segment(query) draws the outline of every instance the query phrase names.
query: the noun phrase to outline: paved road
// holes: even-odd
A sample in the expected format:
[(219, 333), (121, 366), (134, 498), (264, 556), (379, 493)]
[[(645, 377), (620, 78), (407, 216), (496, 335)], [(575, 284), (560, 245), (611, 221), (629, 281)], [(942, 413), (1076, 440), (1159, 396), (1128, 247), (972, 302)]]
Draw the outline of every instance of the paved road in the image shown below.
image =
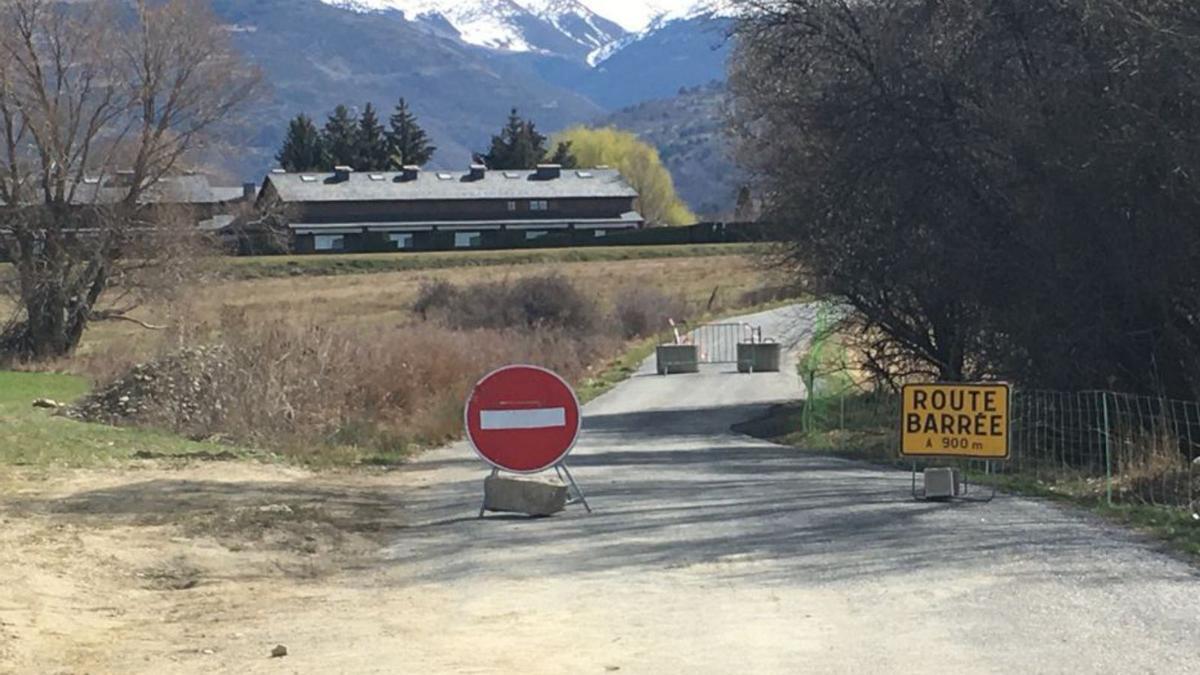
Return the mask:
[[(728, 428), (774, 403), (803, 395), (795, 373), (739, 375), (717, 366), (696, 375), (655, 376), (648, 363), (634, 378), (585, 407), (584, 434), (570, 462), (596, 512), (588, 517), (578, 508), (550, 519), (474, 518), (485, 472), (463, 445), (434, 453), (412, 468), (412, 480), (424, 484), (408, 515), (416, 524), (389, 551), (398, 571), (408, 581), (413, 615), (405, 621), (412, 659), (406, 666), (430, 672), (768, 672), (849, 673), (938, 671), (978, 673), (1200, 672), (1200, 576), (1195, 568), (1153, 550), (1137, 538), (1079, 513), (1030, 500), (1002, 496), (989, 505), (916, 503), (908, 496), (908, 474), (814, 456), (731, 433)], [(795, 308), (745, 318), (794, 347), (812, 317)]]

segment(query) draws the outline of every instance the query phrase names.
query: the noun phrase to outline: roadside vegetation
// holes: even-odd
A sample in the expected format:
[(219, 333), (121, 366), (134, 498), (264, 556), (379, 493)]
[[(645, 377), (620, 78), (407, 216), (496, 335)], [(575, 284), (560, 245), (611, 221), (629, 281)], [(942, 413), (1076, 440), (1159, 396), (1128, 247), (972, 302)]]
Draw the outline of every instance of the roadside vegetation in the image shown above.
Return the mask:
[[(135, 324), (114, 324), (89, 333), (77, 355), (41, 366), (75, 374), (12, 373), (23, 385), (10, 389), (8, 411), (24, 420), (1, 453), (4, 462), (83, 465), (140, 457), (274, 457), (315, 467), (397, 464), (418, 450), (454, 439), (460, 434), (462, 402), (471, 385), (488, 370), (510, 362), (532, 362), (554, 369), (576, 384), (585, 400), (607, 390), (634, 370), (672, 318), (679, 320), (730, 311), (787, 295), (756, 270), (751, 256), (713, 256), (486, 265), (390, 273), (217, 281), (180, 302), (145, 307), (138, 316), (167, 328), (150, 332)], [(70, 416), (104, 423), (87, 424), (29, 407), (36, 397), (79, 403)]]

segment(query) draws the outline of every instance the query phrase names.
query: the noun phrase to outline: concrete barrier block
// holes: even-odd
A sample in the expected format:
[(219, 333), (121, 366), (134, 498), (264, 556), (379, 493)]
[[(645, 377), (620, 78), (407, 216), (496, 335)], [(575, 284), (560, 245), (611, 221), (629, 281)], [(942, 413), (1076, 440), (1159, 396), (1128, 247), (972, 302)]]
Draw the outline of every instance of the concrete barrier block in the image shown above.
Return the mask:
[(931, 467), (924, 470), (923, 474), (925, 493), (926, 498), (932, 500), (942, 500), (954, 498), (962, 494), (961, 475), (956, 469), (947, 467)]
[(535, 478), (491, 475), (485, 479), (485, 494), (484, 507), (487, 511), (523, 513), (533, 516), (547, 516), (561, 511), (565, 508), (568, 496), (568, 487), (561, 482)]
[(781, 365), (781, 344), (772, 342), (763, 343), (738, 343), (737, 350), (738, 371), (743, 373), (752, 372), (779, 372)]
[(661, 375), (676, 373), (695, 373), (699, 371), (699, 364), (696, 345), (689, 345), (666, 344), (657, 346), (656, 353), (657, 373)]

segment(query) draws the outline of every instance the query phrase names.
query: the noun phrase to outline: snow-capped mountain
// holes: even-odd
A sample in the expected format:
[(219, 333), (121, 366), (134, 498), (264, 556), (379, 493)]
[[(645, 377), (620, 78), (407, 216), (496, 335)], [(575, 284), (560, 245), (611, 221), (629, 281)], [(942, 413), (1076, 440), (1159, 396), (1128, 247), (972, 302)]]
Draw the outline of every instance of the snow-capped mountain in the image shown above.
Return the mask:
[(561, 55), (576, 58), (623, 38), (626, 32), (621, 26), (599, 15), (577, 0), (321, 0), (329, 4), (361, 12), (399, 12), (407, 20), (434, 32), (458, 39), (468, 44), (508, 52), (530, 52)]
[(688, 20), (701, 16), (729, 16), (731, 11), (727, 0), (320, 0), (328, 4), (359, 12), (398, 12), (407, 20), (429, 31), (476, 46), (512, 53), (533, 53), (562, 56), (596, 66), (625, 47), (675, 21)]

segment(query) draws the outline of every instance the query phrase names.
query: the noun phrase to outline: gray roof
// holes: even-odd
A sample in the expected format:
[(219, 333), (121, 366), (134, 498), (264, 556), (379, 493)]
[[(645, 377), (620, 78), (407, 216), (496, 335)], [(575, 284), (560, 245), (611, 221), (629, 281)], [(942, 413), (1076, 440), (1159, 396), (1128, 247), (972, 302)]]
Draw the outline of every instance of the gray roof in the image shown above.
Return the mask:
[[(213, 203), (218, 201), (212, 190), (207, 177), (199, 174), (166, 176), (145, 188), (139, 198), (139, 203), (146, 204), (158, 203), (187, 204)], [(73, 201), (74, 204), (114, 203), (124, 198), (128, 191), (128, 187), (121, 186), (118, 180), (108, 178), (102, 182), (98, 179), (88, 179), (76, 189)]]
[(266, 177), (284, 202), (471, 200), (495, 199), (500, 200), (584, 198), (636, 198), (639, 194), (626, 183), (618, 171), (613, 169), (563, 169), (559, 178), (539, 179), (535, 170), (510, 171), (490, 170), (481, 178), (473, 180), (468, 172), (421, 171), (414, 180), (403, 180), (403, 172), (352, 172), (347, 180), (338, 181), (332, 173), (272, 173)]
[[(143, 190), (138, 200), (140, 204), (212, 204), (239, 199), (244, 196), (243, 187), (216, 187), (211, 185), (207, 176), (200, 174), (183, 174), (163, 177)], [(76, 187), (72, 200), (74, 205), (101, 204), (113, 204), (123, 199), (128, 194), (128, 187), (121, 185), (122, 176), (118, 175), (104, 178), (88, 177)], [(37, 203), (38, 192), (30, 203)]]

